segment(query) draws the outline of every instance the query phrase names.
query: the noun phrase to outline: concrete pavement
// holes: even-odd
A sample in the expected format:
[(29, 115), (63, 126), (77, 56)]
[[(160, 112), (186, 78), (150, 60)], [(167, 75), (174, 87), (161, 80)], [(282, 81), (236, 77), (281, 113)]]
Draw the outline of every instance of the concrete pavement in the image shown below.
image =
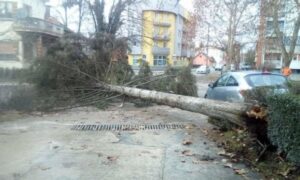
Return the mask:
[[(116, 105), (104, 111), (91, 108), (81, 108), (53, 114), (46, 114), (26, 115), (15, 113), (0, 116), (0, 179), (26, 179), (30, 180), (39, 179), (47, 180), (76, 179), (126, 179), (130, 180), (135, 179), (151, 180), (162, 179), (170, 180), (195, 179), (259, 179), (259, 175), (239, 164), (233, 164), (234, 168), (244, 169), (248, 172), (243, 176), (235, 174), (232, 168), (224, 168), (225, 159), (216, 154), (221, 150), (212, 142), (208, 140), (203, 132), (212, 128), (207, 122), (206, 117), (199, 114), (188, 112), (165, 106), (155, 106), (143, 108), (136, 108), (128, 103), (122, 108)], [(71, 127), (75, 124), (159, 124), (174, 123), (187, 125), (185, 129), (169, 130), (111, 131), (72, 131)], [(187, 146), (181, 143), (186, 140), (193, 143)]]

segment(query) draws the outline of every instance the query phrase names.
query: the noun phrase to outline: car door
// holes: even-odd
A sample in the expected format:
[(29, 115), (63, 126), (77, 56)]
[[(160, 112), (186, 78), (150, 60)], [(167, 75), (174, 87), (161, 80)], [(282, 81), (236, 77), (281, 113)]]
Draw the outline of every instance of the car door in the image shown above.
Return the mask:
[(207, 94), (207, 98), (211, 99), (220, 100), (224, 100), (224, 101), (226, 100), (226, 96), (224, 96), (224, 92), (226, 91), (226, 86), (225, 86), (227, 81), (229, 77), (229, 75), (226, 75), (226, 74), (221, 77), (214, 83), (213, 87), (211, 87), (209, 92)]
[(232, 76), (229, 76), (229, 77), (226, 83), (225, 88), (224, 94), (226, 102), (227, 101), (234, 102), (238, 102), (242, 101), (242, 97), (240, 96), (239, 89), (239, 84), (237, 80)]

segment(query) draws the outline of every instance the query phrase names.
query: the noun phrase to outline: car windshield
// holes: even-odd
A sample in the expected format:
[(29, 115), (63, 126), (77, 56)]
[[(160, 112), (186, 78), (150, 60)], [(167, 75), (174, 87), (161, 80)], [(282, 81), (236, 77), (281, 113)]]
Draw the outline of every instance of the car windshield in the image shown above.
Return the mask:
[(253, 75), (249, 75), (245, 77), (246, 80), (248, 84), (252, 87), (270, 86), (287, 86), (287, 82), (286, 78), (280, 75), (268, 74), (257, 74)]

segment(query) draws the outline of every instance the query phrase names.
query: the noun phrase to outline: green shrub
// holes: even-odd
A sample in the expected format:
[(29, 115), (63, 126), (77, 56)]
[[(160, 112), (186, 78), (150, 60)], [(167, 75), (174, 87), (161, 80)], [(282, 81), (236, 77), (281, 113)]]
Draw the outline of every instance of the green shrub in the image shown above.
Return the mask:
[(300, 165), (300, 98), (293, 95), (276, 95), (268, 98), (269, 119), (268, 130), (268, 135), (271, 141), (274, 145), (278, 146), (279, 150), (284, 152), (287, 154), (287, 158), (292, 162), (297, 163), (295, 164)]
[(0, 81), (21, 81), (25, 80), (24, 78), (27, 72), (27, 69), (14, 69), (4, 68), (0, 68)]
[(271, 86), (263, 86), (261, 87), (257, 87), (250, 90), (248, 90), (242, 91), (243, 96), (245, 100), (245, 102), (250, 103), (254, 103), (258, 104), (262, 106), (267, 106), (268, 102), (267, 101), (268, 97), (272, 96), (274, 95), (274, 91), (275, 87)]
[(190, 96), (194, 96), (197, 97), (197, 90), (196, 81), (194, 77), (191, 73), (191, 68), (189, 67), (185, 67), (181, 69), (178, 75), (176, 83), (176, 89), (174, 90), (176, 94), (186, 95)]
[(17, 86), (10, 92), (12, 93), (10, 97), (7, 101), (4, 101), (0, 103), (0, 110), (11, 110), (26, 111), (30, 111), (34, 109), (34, 102), (36, 98), (36, 92), (32, 86), (25, 86), (19, 85), (21, 86)]
[(290, 89), (291, 93), (295, 94), (300, 95), (300, 82), (298, 81), (290, 81), (289, 84)]
[(111, 69), (110, 69), (108, 78), (106, 81), (111, 84), (118, 84), (116, 85), (124, 84), (132, 80), (134, 73), (130, 65), (129, 65), (123, 61), (116, 61), (118, 62), (113, 62), (111, 65)]
[(136, 84), (138, 88), (147, 89), (151, 89), (152, 84), (151, 81), (153, 77), (153, 74), (150, 68), (148, 63), (144, 61), (141, 61), (140, 66), (140, 68), (138, 74), (135, 78), (135, 84)]
[(156, 80), (158, 81), (153, 82), (152, 86), (154, 90), (164, 92), (171, 93), (175, 93), (175, 88), (176, 78), (178, 74), (178, 70), (168, 65), (164, 72), (163, 76), (164, 76), (163, 78)]
[(191, 68), (189, 67), (184, 67), (180, 69), (176, 69), (169, 66), (166, 69), (164, 75), (167, 76), (157, 81), (153, 84), (154, 89), (158, 91), (166, 92), (171, 93), (182, 95), (191, 96), (197, 96), (197, 90), (196, 83), (195, 79), (191, 73)]

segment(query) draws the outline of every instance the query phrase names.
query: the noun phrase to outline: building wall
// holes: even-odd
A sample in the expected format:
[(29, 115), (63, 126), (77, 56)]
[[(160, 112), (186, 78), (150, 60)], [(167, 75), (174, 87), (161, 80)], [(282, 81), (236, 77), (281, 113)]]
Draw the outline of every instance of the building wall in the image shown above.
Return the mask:
[[(31, 7), (31, 17), (42, 19), (44, 19), (45, 12), (46, 10), (45, 1), (43, 0), (18, 0), (20, 4), (22, 4), (22, 6), (27, 5)], [(23, 3), (21, 3), (22, 1)]]
[(22, 51), (22, 46), (20, 46), (22, 39), (20, 35), (13, 31), (13, 21), (8, 20), (1, 21), (1, 18), (0, 20), (0, 68), (22, 68), (22, 59), (23, 61), (21, 49)]
[[(173, 65), (173, 56), (171, 55), (175, 54), (176, 38), (176, 16), (173, 14), (168, 12), (154, 11), (144, 11), (143, 14), (143, 33), (142, 48), (143, 56), (147, 55), (146, 56), (146, 59), (148, 62), (150, 66), (154, 66), (154, 56), (166, 56), (167, 60), (170, 65)], [(168, 48), (169, 50), (169, 55), (159, 54), (154, 55), (152, 51), (153, 47), (164, 48)], [(154, 23), (167, 23), (170, 25), (166, 27), (167, 26), (154, 25)], [(160, 37), (164, 37), (166, 34), (166, 39), (160, 39), (156, 40), (155, 41), (154, 36)]]
[[(281, 49), (279, 43), (279, 42), (276, 37), (273, 26), (273, 19), (270, 15), (270, 17), (266, 17), (264, 21), (266, 29), (265, 30), (265, 35), (264, 46), (262, 47), (257, 47), (261, 49), (263, 53), (262, 58), (262, 64), (272, 64), (277, 69), (279, 69), (283, 67), (283, 58), (281, 54)], [(297, 13), (296, 8), (292, 9), (295, 4), (293, 0), (287, 0), (283, 2), (286, 4), (282, 7), (286, 7), (279, 13), (280, 15), (279, 20), (280, 28), (283, 33), (285, 37), (285, 38), (290, 37), (293, 35), (293, 30), (296, 16), (297, 17)], [(300, 51), (300, 37), (299, 35), (297, 44), (295, 48), (294, 54), (295, 54), (290, 66), (291, 69), (300, 69), (300, 57), (299, 59)], [(287, 51), (289, 51), (289, 46), (287, 41), (285, 41)], [(259, 66), (260, 62), (257, 62), (258, 67)]]
[[(177, 1), (172, 0), (164, 1), (158, 0), (154, 0), (145, 7), (143, 7), (142, 15), (141, 32), (141, 42), (134, 45), (131, 44), (131, 52), (129, 52), (128, 59), (129, 64), (133, 66), (138, 66), (137, 59), (145, 60), (154, 68), (166, 67), (166, 64), (161, 65), (157, 65), (157, 62), (164, 62), (162, 60), (166, 59), (168, 64), (174, 66), (183, 66), (188, 64), (188, 58), (191, 57), (192, 51), (187, 51), (189, 50), (182, 45), (187, 44), (186, 40), (187, 40), (184, 34), (184, 28), (187, 23), (188, 14), (181, 6), (177, 4)], [(159, 51), (155, 51), (156, 53), (152, 52), (154, 48), (160, 48)], [(164, 37), (167, 34), (166, 39), (156, 37)], [(154, 57), (160, 60), (159, 61), (155, 61)], [(192, 39), (188, 42), (192, 45)], [(164, 53), (168, 50), (168, 54)], [(163, 53), (158, 53), (159, 52), (165, 52)], [(140, 44), (141, 50), (139, 47)]]
[(5, 14), (0, 15), (0, 68), (23, 68), (26, 66), (24, 58), (24, 54), (28, 54), (28, 46), (31, 45), (29, 51), (32, 51), (32, 54), (42, 54), (42, 49), (37, 47), (41, 45), (42, 41), (37, 41), (38, 39), (41, 40), (38, 34), (25, 34), (25, 39), (30, 41), (25, 41), (21, 34), (16, 32), (14, 28), (15, 23), (17, 22), (19, 18), (24, 18), (29, 17), (33, 18), (44, 19), (46, 8), (44, 0), (7, 0), (3, 1), (0, 1), (0, 3), (8, 3), (9, 8), (5, 9)]

